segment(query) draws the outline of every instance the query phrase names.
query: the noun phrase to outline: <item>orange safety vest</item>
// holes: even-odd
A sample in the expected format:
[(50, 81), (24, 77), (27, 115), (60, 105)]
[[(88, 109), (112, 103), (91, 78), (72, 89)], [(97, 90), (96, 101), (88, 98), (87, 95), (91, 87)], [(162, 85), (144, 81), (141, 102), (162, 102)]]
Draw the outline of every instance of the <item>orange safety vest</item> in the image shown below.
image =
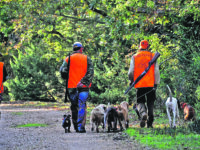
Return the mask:
[[(134, 72), (133, 77), (134, 75), (134, 80), (137, 79), (138, 76), (143, 73), (148, 66), (150, 61), (151, 61), (154, 55), (155, 54), (148, 51), (140, 51), (132, 57), (134, 57)], [(146, 75), (135, 85), (135, 88), (154, 87), (155, 80), (154, 71), (155, 64), (153, 64), (150, 68)]]
[[(70, 66), (69, 75), (68, 84), (68, 88), (77, 88), (77, 85), (85, 75), (87, 72), (87, 56), (83, 54), (79, 53), (75, 53), (70, 56)], [(68, 62), (68, 56), (65, 61)], [(91, 83), (90, 86), (88, 87), (91, 87)], [(84, 87), (86, 87), (85, 85)]]
[(4, 92), (3, 81), (3, 69), (4, 63), (2, 62), (0, 62), (0, 93), (3, 93)]

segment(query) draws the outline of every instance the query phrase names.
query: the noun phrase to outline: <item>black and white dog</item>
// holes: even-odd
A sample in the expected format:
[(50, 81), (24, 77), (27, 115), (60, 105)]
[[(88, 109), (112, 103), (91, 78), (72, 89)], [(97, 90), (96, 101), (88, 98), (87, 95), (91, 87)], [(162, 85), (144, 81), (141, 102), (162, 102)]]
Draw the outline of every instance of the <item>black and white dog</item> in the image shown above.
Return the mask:
[(70, 132), (71, 122), (70, 117), (72, 116), (69, 114), (67, 115), (63, 115), (63, 119), (62, 126), (65, 130), (65, 133)]
[[(179, 100), (175, 99), (177, 98), (172, 97), (172, 93), (171, 90), (167, 84), (167, 87), (169, 91), (169, 97), (167, 99), (166, 104), (165, 102), (166, 108), (166, 109), (169, 120), (170, 127), (176, 127), (175, 120), (177, 115), (178, 119), (180, 119), (179, 113), (178, 106), (180, 106), (180, 104)], [(173, 124), (172, 121), (171, 116), (170, 114), (171, 110), (173, 114)]]

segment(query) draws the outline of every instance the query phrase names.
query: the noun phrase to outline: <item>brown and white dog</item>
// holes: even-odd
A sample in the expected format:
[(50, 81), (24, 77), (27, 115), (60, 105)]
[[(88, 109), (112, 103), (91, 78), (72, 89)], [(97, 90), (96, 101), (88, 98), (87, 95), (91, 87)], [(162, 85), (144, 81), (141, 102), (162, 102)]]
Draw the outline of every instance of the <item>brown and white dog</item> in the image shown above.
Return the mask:
[(182, 110), (183, 108), (184, 116), (184, 120), (187, 121), (193, 120), (192, 121), (196, 120), (195, 116), (195, 112), (194, 108), (190, 105), (186, 103), (182, 102), (180, 103)]
[(99, 125), (102, 125), (103, 130), (104, 128), (104, 114), (106, 110), (106, 105), (102, 104), (100, 104), (91, 111), (90, 119), (91, 131), (95, 130), (94, 129), (94, 124), (96, 127), (96, 131), (98, 134), (99, 130)]
[[(124, 101), (123, 102), (122, 101), (118, 107), (117, 112), (118, 112), (118, 116), (119, 124), (121, 124), (121, 121), (124, 121), (124, 128), (126, 128), (126, 130), (129, 126), (129, 117), (128, 116), (129, 106), (128, 102)], [(123, 129), (122, 125), (120, 128), (122, 128), (119, 130), (123, 130)]]

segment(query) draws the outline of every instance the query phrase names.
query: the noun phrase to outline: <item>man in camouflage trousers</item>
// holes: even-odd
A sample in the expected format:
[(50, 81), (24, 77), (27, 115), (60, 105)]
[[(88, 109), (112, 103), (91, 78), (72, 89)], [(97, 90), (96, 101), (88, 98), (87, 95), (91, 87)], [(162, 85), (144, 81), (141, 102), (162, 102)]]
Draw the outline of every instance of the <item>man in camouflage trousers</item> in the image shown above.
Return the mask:
[[(156, 88), (159, 83), (160, 83), (160, 79), (159, 66), (157, 62), (154, 62), (156, 63), (152, 65), (147, 73), (139, 82), (135, 84), (137, 100), (136, 108), (135, 109), (140, 113), (136, 113), (139, 115), (140, 121), (141, 119), (140, 126), (141, 128), (145, 127), (147, 121), (147, 125), (148, 129), (154, 127), (152, 126), (154, 119), (153, 111), (154, 107), (154, 102), (156, 98)], [(149, 63), (152, 59), (154, 55), (149, 49), (150, 45), (149, 45), (148, 41), (144, 40), (140, 42), (140, 47), (138, 52), (132, 57), (128, 74), (131, 83), (137, 79), (143, 71), (147, 68)]]

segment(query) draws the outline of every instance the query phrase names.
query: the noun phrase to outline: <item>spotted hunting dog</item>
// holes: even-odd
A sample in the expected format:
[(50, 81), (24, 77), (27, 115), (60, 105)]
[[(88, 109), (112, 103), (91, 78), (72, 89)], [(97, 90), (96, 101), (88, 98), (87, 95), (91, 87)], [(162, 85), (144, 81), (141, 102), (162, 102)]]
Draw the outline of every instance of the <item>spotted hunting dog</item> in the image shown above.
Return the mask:
[[(176, 120), (176, 116), (177, 116), (179, 120), (180, 118), (179, 114), (178, 105), (179, 102), (176, 98), (172, 97), (172, 95), (171, 90), (167, 84), (167, 87), (169, 91), (169, 98), (168, 96), (167, 100), (165, 104), (166, 104), (166, 109), (169, 120), (170, 127), (176, 127), (175, 120)], [(172, 125), (172, 121), (170, 113), (172, 110), (173, 116), (173, 123)]]

